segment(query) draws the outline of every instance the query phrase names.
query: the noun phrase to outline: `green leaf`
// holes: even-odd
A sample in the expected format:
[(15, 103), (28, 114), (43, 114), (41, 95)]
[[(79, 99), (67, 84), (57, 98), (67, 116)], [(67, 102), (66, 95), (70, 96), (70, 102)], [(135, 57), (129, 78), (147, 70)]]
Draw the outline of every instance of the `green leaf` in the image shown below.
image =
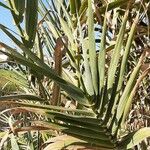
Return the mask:
[(48, 65), (44, 63), (32, 52), (23, 46), (21, 42), (15, 38), (14, 39), (13, 35), (8, 32), (6, 32), (7, 33), (11, 36), (18, 45), (19, 46), (24, 50), (24, 52), (28, 54), (28, 56), (30, 56), (32, 60), (34, 60), (38, 65), (33, 64), (33, 63), (20, 54), (10, 47), (5, 44), (0, 42), (0, 44), (8, 50), (12, 54), (4, 53), (7, 55), (14, 58), (22, 64), (31, 68), (36, 72), (38, 71), (40, 73), (41, 71), (43, 75), (44, 72), (44, 75), (52, 79), (58, 84), (60, 85), (60, 87), (64, 89), (69, 95), (80, 103), (86, 106), (91, 106), (91, 105), (82, 90), (73, 85), (73, 84), (66, 81), (57, 75), (54, 70), (51, 69)]
[(77, 0), (70, 0), (70, 6), (71, 14), (75, 14), (76, 12), (76, 8), (75, 1)]
[(79, 10), (81, 5), (81, 0), (70, 0), (70, 8), (71, 14), (75, 14), (78, 13)]
[(7, 132), (0, 132), (0, 138), (2, 138), (6, 133)]
[(121, 64), (119, 76), (119, 80), (117, 86), (117, 93), (115, 99), (115, 101), (113, 105), (112, 112), (114, 115), (115, 111), (114, 113), (117, 102), (118, 104), (119, 93), (120, 95), (120, 90), (121, 90), (124, 77), (124, 75), (126, 67), (129, 54), (130, 50), (133, 40), (135, 34), (136, 28), (138, 21), (139, 17), (139, 13), (138, 13), (131, 27), (131, 29), (129, 33), (129, 37), (128, 37), (124, 53), (123, 52), (123, 56)]
[[(82, 115), (81, 110), (79, 113), (80, 115), (71, 114), (67, 114), (65, 111), (65, 113), (61, 112), (58, 112), (57, 109), (47, 109), (49, 108), (45, 109), (41, 107), (37, 107), (37, 108), (33, 106), (19, 103), (15, 102), (14, 104), (18, 104), (21, 105), (26, 106), (27, 107), (25, 107), (20, 107), (12, 108), (7, 111), (11, 111), (9, 110), (13, 111), (13, 109), (15, 113), (15, 111), (19, 112), (16, 110), (20, 110), (20, 112), (23, 111), (28, 111), (36, 113), (47, 116), (49, 118), (59, 120), (61, 119), (62, 121), (65, 117), (65, 119), (69, 119), (71, 122), (71, 120), (76, 121), (83, 123), (94, 125), (98, 125), (100, 124), (100, 120), (96, 118), (90, 116), (86, 116), (87, 115), (83, 113)], [(31, 107), (28, 107), (27, 106), (29, 106)], [(70, 112), (72, 111), (67, 111)], [(52, 106), (50, 107), (52, 108)], [(72, 112), (74, 112), (73, 110)], [(84, 116), (82, 116), (83, 114)], [(55, 110), (57, 111), (54, 111)]]
[(141, 142), (143, 142), (141, 141), (149, 137), (150, 137), (150, 127), (145, 127), (141, 129), (140, 129), (137, 131), (130, 133), (126, 136), (123, 138), (121, 142), (119, 142), (118, 146), (118, 150), (123, 149), (130, 149), (137, 145)]
[[(90, 67), (90, 65), (88, 59), (88, 55), (87, 53), (89, 45), (88, 46), (88, 41), (87, 39), (83, 39), (83, 37), (80, 38), (82, 44), (83, 56), (82, 55), (83, 59), (83, 62), (85, 70), (83, 74), (82, 75), (82, 76), (84, 83), (87, 93), (91, 96), (94, 95), (94, 89), (93, 85), (91, 72)], [(82, 34), (81, 35), (82, 37)]]
[(11, 146), (12, 150), (20, 150), (18, 143), (15, 136), (12, 134), (11, 135), (11, 139), (10, 137), (11, 142)]
[[(56, 28), (54, 24), (50, 21), (46, 21), (47, 24), (50, 30), (50, 31), (54, 37), (55, 39), (59, 38), (60, 33), (59, 32)], [(59, 34), (58, 35), (58, 33), (59, 33)], [(47, 36), (46, 37), (47, 39)]]
[(9, 10), (13, 10), (11, 8), (4, 4), (5, 3), (0, 2), (0, 6), (1, 6)]
[(93, 12), (94, 14), (92, 7), (92, 0), (88, 0), (88, 41), (89, 45), (88, 43), (89, 47), (88, 45), (89, 51), (89, 59), (90, 67), (92, 78), (93, 85), (94, 89), (95, 95), (98, 95), (98, 83), (97, 85), (98, 79), (97, 65), (96, 50), (95, 38), (94, 27), (94, 19)]
[(79, 12), (79, 16), (82, 15), (83, 15), (83, 14), (86, 10), (88, 6), (88, 1), (87, 0), (83, 0), (80, 7)]
[(45, 100), (37, 96), (33, 95), (31, 95), (23, 94), (25, 95), (21, 94), (23, 95), (16, 94), (18, 95), (13, 95), (1, 96), (0, 98), (0, 102), (4, 101), (13, 100), (15, 101), (19, 99), (23, 99), (36, 101), (40, 101), (44, 102)]
[(12, 10), (11, 11), (13, 17), (16, 24), (16, 25), (20, 25), (18, 24), (22, 23), (23, 19), (23, 15), (25, 8), (25, 0), (19, 1), (21, 0), (8, 0), (9, 6), (10, 6)]
[[(73, 28), (73, 21), (72, 21), (72, 18), (68, 12), (67, 6), (65, 4), (62, 0), (56, 0), (55, 5), (60, 5), (60, 8), (56, 10), (58, 11), (59, 17), (64, 18), (62, 17), (62, 11), (63, 11), (63, 13), (66, 19), (67, 23), (69, 27), (73, 31), (75, 29)], [(63, 10), (61, 11), (61, 10)]]
[(105, 96), (104, 94), (104, 98), (103, 103), (101, 107), (102, 107), (102, 109), (100, 113), (103, 114), (105, 113), (104, 120), (104, 121), (105, 126), (109, 118), (109, 115), (111, 115), (110, 111), (113, 104), (113, 102), (114, 98), (110, 96), (114, 95), (112, 93), (115, 88), (115, 84), (116, 74), (117, 69), (120, 57), (120, 53), (123, 45), (123, 41), (125, 33), (126, 27), (126, 23), (128, 19), (129, 8), (127, 8), (125, 13), (123, 19), (120, 30), (119, 31), (119, 35), (118, 33), (116, 42), (115, 47), (112, 54), (109, 68), (108, 69), (107, 86), (107, 90)]
[[(108, 6), (106, 6), (100, 7), (99, 12), (100, 14), (105, 12), (106, 11), (106, 7), (108, 12), (109, 11), (112, 10), (118, 7), (126, 4), (127, 3), (129, 3), (129, 1), (121, 0), (116, 0), (118, 1), (113, 1), (108, 4)], [(108, 7), (108, 8), (107, 9), (107, 7)]]
[(62, 136), (55, 137), (50, 139), (45, 142), (45, 143), (49, 144), (43, 149), (45, 150), (55, 149), (53, 150), (57, 149), (61, 149), (65, 148), (70, 145), (78, 143), (86, 143), (86, 142), (77, 138), (67, 135), (60, 135)]
[(124, 110), (121, 124), (124, 125), (126, 119), (128, 114), (129, 114), (129, 111), (131, 107), (133, 98), (134, 98), (136, 92), (139, 85), (146, 76), (149, 72), (150, 74), (150, 68), (149, 68), (147, 69), (146, 69), (138, 79), (129, 97), (126, 103)]
[(25, 46), (29, 48), (32, 48), (33, 46), (36, 34), (37, 27), (38, 15), (38, 0), (27, 0), (26, 4), (25, 19), (25, 27), (26, 35), (25, 40), (27, 41), (24, 41)]
[(102, 140), (105, 141), (109, 142), (110, 140), (109, 141), (109, 136), (104, 133), (97, 132), (92, 130), (88, 129), (88, 133), (87, 130), (87, 128), (80, 127), (72, 125), (68, 125), (55, 123), (44, 122), (43, 120), (43, 122), (39, 121), (35, 121), (35, 123), (39, 124), (41, 123), (46, 125), (43, 127), (49, 127), (51, 128), (52, 126), (52, 129), (57, 129), (55, 130), (60, 131), (67, 134), (72, 135), (76, 135), (90, 138), (90, 136), (91, 138), (93, 134), (94, 135), (94, 139)]
[[(101, 134), (97, 134), (96, 132), (87, 131), (87, 129), (81, 128), (80, 128), (73, 126), (61, 124), (51, 123), (39, 121), (38, 121), (34, 123), (38, 123), (37, 124), (42, 126), (47, 127), (54, 130), (60, 131), (76, 138), (80, 138), (79, 139), (87, 141), (87, 142), (95, 144), (109, 148), (112, 148), (113, 146), (114, 145), (110, 142), (111, 141), (106, 138), (108, 137)], [(94, 137), (92, 136), (95, 135)]]
[(115, 75), (119, 60), (120, 56), (120, 52), (122, 47), (124, 37), (126, 28), (126, 24), (128, 17), (129, 10), (127, 9), (125, 13), (121, 27), (119, 31), (119, 32), (116, 43), (115, 48), (114, 48), (110, 64), (108, 72), (108, 78), (107, 91), (109, 91), (108, 95), (108, 99), (110, 99), (111, 94), (113, 85), (115, 80)]
[[(117, 86), (116, 88), (116, 92), (115, 96), (114, 94), (112, 94), (116, 97), (112, 98), (111, 98), (108, 109), (107, 110), (106, 117), (105, 121), (107, 122), (109, 119), (109, 123), (108, 123), (109, 125), (111, 121), (115, 114), (116, 106), (116, 105), (120, 99), (119, 98), (122, 86), (124, 79), (124, 75), (127, 63), (128, 58), (130, 51), (130, 47), (131, 49), (132, 44), (136, 29), (136, 26), (138, 22), (139, 15), (138, 13), (131, 27), (131, 29), (129, 33), (129, 37), (128, 37), (124, 52), (123, 53), (122, 59), (121, 62), (120, 71), (118, 73), (118, 78), (117, 80), (118, 82), (116, 86)], [(108, 110), (112, 109), (112, 110), (111, 114), (110, 111)], [(113, 89), (115, 87), (114, 85)]]
[(145, 55), (145, 51), (144, 51), (139, 60), (138, 63), (131, 74), (129, 79), (123, 92), (120, 99), (118, 106), (117, 105), (116, 120), (114, 121), (113, 130), (112, 128), (113, 132), (112, 130), (113, 134), (115, 129), (116, 131), (116, 128), (120, 125), (118, 124), (120, 120), (122, 117), (124, 111), (125, 105), (126, 107), (127, 101), (135, 84), (136, 79), (138, 74), (143, 61), (143, 59)]
[(68, 49), (73, 57), (74, 59), (75, 57), (75, 52), (77, 51), (77, 47), (75, 41), (74, 40), (73, 29), (72, 29), (69, 27), (67, 22), (61, 17), (59, 17), (60, 23), (64, 32), (67, 37), (69, 42), (70, 42), (70, 48), (68, 48)]
[[(98, 59), (98, 63), (99, 79), (99, 94), (101, 98), (99, 98), (100, 101), (98, 102), (99, 106), (98, 107), (99, 111), (103, 112), (103, 108), (105, 108), (102, 106), (105, 106), (104, 97), (103, 98), (104, 92), (105, 76), (105, 59), (106, 55), (105, 57), (106, 53), (106, 40), (107, 24), (107, 17), (106, 19), (107, 14), (105, 14), (105, 16), (103, 26), (101, 39), (100, 48)], [(102, 115), (101, 113), (100, 115)]]
[[(77, 113), (78, 115), (85, 116), (89, 117), (89, 120), (91, 120), (94, 122), (95, 120), (90, 119), (92, 118), (90, 117), (95, 117), (95, 113), (94, 115), (93, 111), (88, 110), (74, 109), (65, 108), (60, 106), (45, 105), (43, 104), (44, 105), (38, 104), (33, 104), (20, 102), (10, 101), (12, 102), (8, 102), (18, 106), (27, 107), (36, 108), (48, 110), (52, 110), (53, 111), (66, 113), (67, 111), (70, 115), (71, 112), (71, 114), (73, 113)], [(95, 123), (99, 123), (98, 121)], [(7, 99), (6, 97), (5, 101)], [(35, 95), (34, 97), (36, 98)]]
[(24, 77), (26, 76), (24, 76), (18, 72), (16, 71), (8, 70), (0, 69), (0, 76), (8, 80), (17, 85), (25, 88), (29, 88), (29, 86), (26, 78)]

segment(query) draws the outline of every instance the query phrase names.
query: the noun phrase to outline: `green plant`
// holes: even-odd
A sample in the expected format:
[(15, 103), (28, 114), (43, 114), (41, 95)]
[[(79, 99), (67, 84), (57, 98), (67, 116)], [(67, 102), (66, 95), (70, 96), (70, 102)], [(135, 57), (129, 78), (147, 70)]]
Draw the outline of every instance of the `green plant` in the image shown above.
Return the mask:
[[(47, 140), (45, 149), (62, 149), (72, 145), (76, 145), (98, 149), (130, 149), (149, 136), (150, 132), (150, 127), (145, 127), (137, 131), (128, 131), (126, 127), (126, 120), (128, 116), (134, 95), (140, 82), (149, 73), (150, 68), (146, 68), (142, 74), (139, 73), (141, 67), (144, 63), (149, 48), (142, 47), (143, 51), (134, 68), (132, 68), (130, 75), (126, 77), (126, 70), (128, 63), (130, 51), (135, 49), (134, 41), (137, 34), (137, 28), (141, 15), (141, 5), (135, 5), (130, 1), (119, 1), (107, 3), (103, 2), (99, 9), (95, 7), (95, 14), (93, 11), (91, 0), (85, 1), (72, 1), (68, 2), (62, 1), (51, 1), (50, 10), (48, 10), (45, 4), (40, 0), (39, 11), (43, 18), (37, 25), (36, 15), (32, 18), (31, 13), (25, 13), (29, 19), (25, 20), (29, 25), (25, 27), (26, 33), (20, 25), (22, 18), (18, 17), (18, 10), (13, 9), (14, 5), (10, 5), (13, 17), (20, 32), (22, 41), (18, 40), (5, 26), (0, 25), (1, 30), (8, 35), (23, 52), (19, 52), (4, 43), (0, 42), (1, 46), (5, 47), (6, 51), (0, 51), (8, 56), (13, 58), (16, 62), (29, 68), (37, 79), (43, 86), (43, 79), (46, 77), (53, 80), (56, 84), (60, 86), (61, 90), (57, 90), (56, 94), (65, 95), (71, 99), (73, 103), (77, 102), (76, 109), (66, 108), (60, 106), (62, 101), (53, 102), (53, 98), (48, 99), (48, 96), (46, 92), (48, 87), (44, 87), (45, 97), (47, 100), (59, 106), (47, 105), (39, 98), (37, 103), (30, 103), (19, 101), (11, 101), (9, 102), (20, 107), (14, 107), (5, 111), (11, 111), (14, 116), (25, 113), (33, 113), (29, 119), (22, 120), (24, 126), (20, 126), (17, 119), (12, 123), (11, 128), (13, 132), (12, 137), (14, 139), (13, 135), (22, 131), (39, 130), (44, 130), (57, 131), (58, 135), (53, 133), (51, 135), (57, 137)], [(59, 65), (62, 70), (60, 74), (56, 68), (52, 69), (44, 59), (45, 49), (48, 53), (48, 56), (54, 59), (54, 55), (61, 54), (62, 47), (65, 52), (65, 54), (69, 61), (63, 65), (60, 60)], [(107, 10), (113, 10), (118, 17), (113, 19), (120, 20), (113, 23), (119, 25), (111, 34), (107, 16), (113, 15)], [(100, 44), (95, 42), (95, 34), (94, 29), (96, 24), (101, 25), (102, 31), (100, 36), (101, 40)], [(38, 5), (36, 0), (36, 5), (29, 5), (28, 2), (26, 7), (33, 7), (37, 10)], [(33, 100), (27, 95), (22, 98), (18, 96), (20, 99)], [(8, 103), (5, 97), (1, 97), (1, 103)], [(33, 114), (38, 114), (42, 116), (41, 118), (32, 117)], [(44, 41), (44, 47), (40, 44), (40, 36)], [(99, 46), (99, 53), (96, 53), (96, 46)], [(131, 28), (127, 28), (127, 23), (130, 23)], [(39, 40), (35, 41), (36, 33)], [(28, 32), (31, 27), (32, 24), (34, 28)], [(110, 57), (110, 60), (106, 60), (106, 57)], [(136, 13), (135, 17), (130, 18), (130, 15), (134, 16)], [(108, 41), (109, 35), (112, 39)], [(62, 136), (59, 132), (66, 134)], [(57, 48), (57, 44), (62, 46)], [(64, 141), (59, 140), (63, 137)], [(66, 72), (67, 76), (63, 76)], [(115, 11), (118, 7), (118, 12)], [(22, 11), (19, 15), (22, 16)], [(13, 98), (7, 97), (11, 100)], [(68, 72), (69, 68), (71, 73)]]

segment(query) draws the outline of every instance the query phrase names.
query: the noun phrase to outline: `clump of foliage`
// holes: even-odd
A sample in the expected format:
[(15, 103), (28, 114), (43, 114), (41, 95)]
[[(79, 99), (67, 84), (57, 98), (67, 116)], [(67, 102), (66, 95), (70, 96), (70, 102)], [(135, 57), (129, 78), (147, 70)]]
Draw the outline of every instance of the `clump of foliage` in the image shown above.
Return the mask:
[[(90, 0), (77, 1), (73, 0), (68, 1), (58, 0), (54, 1), (30, 0), (8, 0), (8, 5), (3, 4), (3, 6), (11, 11), (15, 24), (18, 29), (21, 38), (18, 38), (6, 27), (0, 23), (0, 29), (17, 45), (20, 50), (16, 50), (4, 43), (0, 42), (0, 45), (6, 49), (6, 51), (0, 50), (4, 54), (13, 59), (20, 68), (18, 72), (24, 73), (17, 76), (22, 79), (21, 87), (27, 93), (0, 97), (0, 103), (6, 104), (11, 103), (12, 107), (1, 112), (1, 117), (3, 121), (8, 121), (10, 128), (1, 132), (1, 147), (9, 146), (16, 149), (28, 147), (35, 149), (38, 147), (45, 150), (50, 149), (60, 149), (76, 147), (78, 148), (105, 149), (130, 149), (142, 142), (141, 146), (148, 148), (142, 141), (150, 136), (150, 131), (149, 124), (139, 130), (133, 129), (129, 129), (128, 124), (130, 126), (128, 118), (130, 113), (132, 103), (138, 88), (144, 78), (148, 76), (150, 69), (149, 65), (146, 65), (146, 60), (149, 56), (148, 35), (146, 30), (139, 34), (139, 29), (141, 22), (146, 24), (149, 22), (142, 22), (148, 18), (146, 15), (149, 7), (149, 3), (143, 0), (143, 3), (131, 0), (125, 1), (120, 0), (107, 2), (104, 1)], [(133, 53), (140, 48), (141, 52), (132, 65)], [(38, 11), (42, 19), (38, 22)], [(144, 65), (146, 67), (140, 72)], [(9, 76), (11, 80), (15, 77)], [(38, 130), (38, 132), (33, 131)]]

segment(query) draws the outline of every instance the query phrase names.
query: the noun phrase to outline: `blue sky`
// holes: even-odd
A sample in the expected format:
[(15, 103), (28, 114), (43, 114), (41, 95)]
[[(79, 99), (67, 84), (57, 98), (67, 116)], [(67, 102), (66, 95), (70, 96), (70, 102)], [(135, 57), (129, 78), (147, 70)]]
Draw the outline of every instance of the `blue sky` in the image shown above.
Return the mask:
[[(12, 29), (13, 30), (15, 30), (15, 25), (14, 27), (13, 22), (10, 11), (5, 8), (4, 8), (0, 6), (0, 24), (2, 24)], [(1, 41), (11, 46), (13, 45), (11, 40), (0, 30), (0, 41)], [(0, 0), (0, 2), (4, 2), (2, 3), (6, 2), (4, 0)]]

